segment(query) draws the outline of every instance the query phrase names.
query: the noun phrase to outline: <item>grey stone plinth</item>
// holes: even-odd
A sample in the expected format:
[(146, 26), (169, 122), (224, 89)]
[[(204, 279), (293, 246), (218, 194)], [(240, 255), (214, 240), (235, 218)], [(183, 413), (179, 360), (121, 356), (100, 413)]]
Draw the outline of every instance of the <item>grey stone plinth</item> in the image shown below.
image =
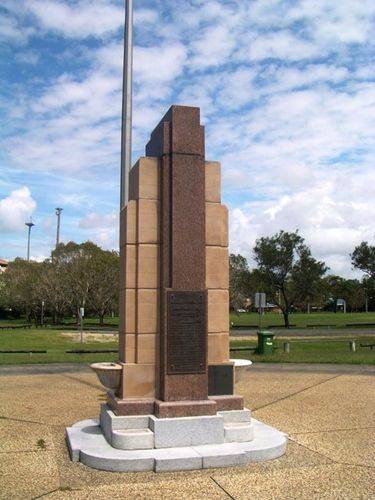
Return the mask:
[(164, 418), (160, 419), (150, 415), (150, 429), (154, 432), (155, 442), (155, 448), (163, 448), (191, 446), (205, 444), (220, 443), (224, 443), (224, 431), (223, 418), (219, 416), (183, 417), (177, 418)]
[(154, 433), (149, 429), (135, 429), (131, 429), (117, 430), (112, 431), (112, 438), (111, 443), (113, 447), (120, 449), (131, 450), (154, 449)]
[(242, 409), (244, 410), (218, 411), (218, 415), (222, 416), (224, 420), (224, 423), (245, 422), (251, 422), (251, 411), (247, 409)]
[(203, 465), (202, 462), (202, 456), (191, 448), (187, 447), (180, 447), (182, 448), (164, 449), (155, 450), (155, 466), (154, 468), (155, 472), (163, 472), (185, 470), (192, 470), (201, 469)]
[(247, 463), (247, 456), (245, 451), (240, 449), (236, 444), (229, 443), (224, 445), (203, 445), (198, 447), (194, 447), (195, 451), (202, 456), (203, 464), (203, 468), (208, 468), (225, 467), (243, 465)]
[(225, 442), (244, 442), (251, 441), (254, 437), (254, 430), (251, 422), (232, 422), (224, 425), (224, 430)]
[(79, 460), (86, 465), (100, 470), (128, 472), (147, 471), (169, 471), (240, 465), (244, 463), (274, 459), (282, 455), (286, 451), (287, 439), (285, 434), (252, 418), (252, 423), (254, 430), (254, 439), (248, 442), (240, 443), (226, 443), (211, 445), (142, 450), (120, 450), (112, 447), (105, 439), (97, 420), (86, 420), (78, 423), (71, 427), (66, 429), (66, 437), (72, 460)]

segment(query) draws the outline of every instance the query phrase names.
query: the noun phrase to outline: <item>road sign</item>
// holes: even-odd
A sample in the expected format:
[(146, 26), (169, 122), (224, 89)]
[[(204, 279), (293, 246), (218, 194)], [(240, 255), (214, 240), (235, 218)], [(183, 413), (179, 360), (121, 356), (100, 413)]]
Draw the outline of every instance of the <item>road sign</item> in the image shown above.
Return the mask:
[(266, 295), (265, 293), (257, 292), (255, 295), (255, 307), (258, 308), (262, 308), (262, 309), (266, 307)]

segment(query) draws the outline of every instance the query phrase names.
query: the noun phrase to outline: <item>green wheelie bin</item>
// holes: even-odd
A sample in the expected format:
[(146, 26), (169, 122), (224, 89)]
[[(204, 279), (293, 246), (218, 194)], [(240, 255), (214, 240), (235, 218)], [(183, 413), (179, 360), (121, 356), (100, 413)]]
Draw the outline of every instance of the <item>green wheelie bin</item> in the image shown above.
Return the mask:
[(257, 332), (258, 340), (258, 344), (256, 352), (259, 354), (272, 354), (274, 350), (274, 345), (273, 341), (274, 337), (275, 334), (273, 332), (266, 330), (261, 330)]

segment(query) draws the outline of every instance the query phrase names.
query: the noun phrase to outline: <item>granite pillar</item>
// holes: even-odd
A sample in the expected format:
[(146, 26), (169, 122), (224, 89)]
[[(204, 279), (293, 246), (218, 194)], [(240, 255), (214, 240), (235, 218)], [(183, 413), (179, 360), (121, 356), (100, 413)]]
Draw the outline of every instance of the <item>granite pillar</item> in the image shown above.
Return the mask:
[(130, 172), (130, 193), (128, 205), (121, 213), (121, 232), (120, 360), (123, 364), (123, 382), (117, 397), (109, 393), (108, 402), (117, 414), (132, 414), (153, 413), (159, 417), (171, 417), (215, 414), (220, 409), (239, 409), (243, 407), (242, 399), (233, 395), (233, 366), (229, 361), (228, 272), (228, 216), (226, 207), (221, 204), (220, 163), (205, 161), (204, 129), (200, 124), (199, 108), (172, 106), (155, 129), (146, 148), (146, 157), (139, 160)]

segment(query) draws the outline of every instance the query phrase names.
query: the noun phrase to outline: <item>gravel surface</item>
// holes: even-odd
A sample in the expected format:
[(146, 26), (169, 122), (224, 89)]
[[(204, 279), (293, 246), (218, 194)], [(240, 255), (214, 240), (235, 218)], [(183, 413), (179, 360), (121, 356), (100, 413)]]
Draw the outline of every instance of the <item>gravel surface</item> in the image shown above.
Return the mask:
[(288, 433), (291, 440), (286, 454), (278, 460), (235, 468), (159, 474), (149, 473), (132, 474), (103, 472), (90, 469), (79, 463), (70, 463), (64, 437), (64, 428), (81, 419), (97, 417), (100, 403), (106, 397), (94, 374), (84, 365), (51, 365), (0, 367), (0, 499), (54, 498), (95, 499), (119, 498), (164, 499), (214, 499), (218, 498), (257, 499), (374, 498), (375, 470), (374, 434), (375, 428), (375, 367), (336, 365), (311, 365), (255, 364), (237, 387), (237, 392), (244, 395), (247, 406), (253, 410), (254, 416)]

